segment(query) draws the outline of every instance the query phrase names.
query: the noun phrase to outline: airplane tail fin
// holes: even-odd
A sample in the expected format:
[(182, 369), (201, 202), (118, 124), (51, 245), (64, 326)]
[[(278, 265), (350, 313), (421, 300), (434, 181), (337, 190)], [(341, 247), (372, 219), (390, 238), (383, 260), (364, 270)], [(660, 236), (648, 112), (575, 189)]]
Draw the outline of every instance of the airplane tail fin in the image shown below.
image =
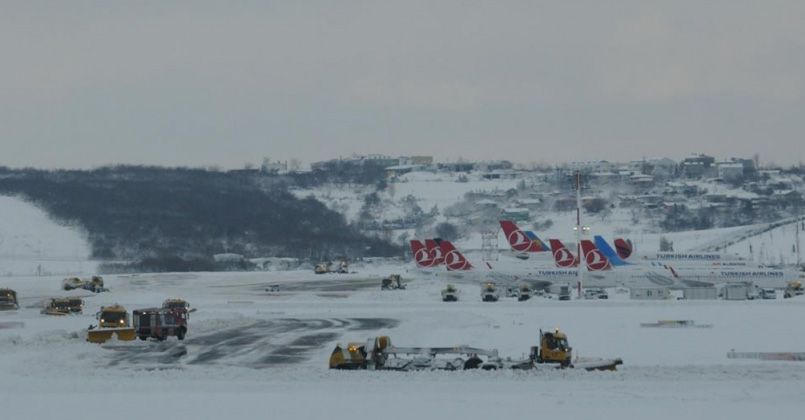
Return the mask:
[(444, 261), (449, 271), (463, 271), (472, 269), (472, 264), (455, 248), (451, 242), (444, 240), (442, 240), (439, 245), (444, 256)]
[(629, 258), (634, 252), (634, 247), (632, 241), (628, 239), (616, 238), (614, 242), (615, 248), (619, 257), (624, 260)]
[(600, 271), (612, 269), (612, 266), (606, 256), (594, 245), (592, 241), (584, 239), (586, 240), (581, 240), (581, 248), (587, 268), (591, 271)]
[(416, 263), (418, 267), (433, 267), (433, 260), (430, 255), (425, 245), (421, 242), (417, 240), (410, 240), (410, 245), (413, 256)]
[(577, 267), (579, 262), (578, 258), (574, 256), (572, 252), (568, 250), (565, 246), (560, 240), (554, 239), (549, 240), (551, 248), (557, 267), (566, 268), (573, 267)]
[(618, 266), (629, 265), (630, 263), (623, 261), (616, 251), (612, 249), (603, 237), (599, 235), (594, 235), (594, 243), (598, 250), (609, 260), (610, 264), (614, 266)]
[(528, 233), (523, 231), (511, 220), (501, 220), (499, 223), (509, 243), (512, 250), (519, 252), (540, 252), (545, 250), (540, 247), (540, 243), (532, 240)]
[(428, 252), (430, 256), (433, 261), (433, 266), (440, 265), (444, 263), (444, 255), (439, 244), (443, 241), (439, 238), (435, 238), (433, 239), (426, 239), (425, 244)]

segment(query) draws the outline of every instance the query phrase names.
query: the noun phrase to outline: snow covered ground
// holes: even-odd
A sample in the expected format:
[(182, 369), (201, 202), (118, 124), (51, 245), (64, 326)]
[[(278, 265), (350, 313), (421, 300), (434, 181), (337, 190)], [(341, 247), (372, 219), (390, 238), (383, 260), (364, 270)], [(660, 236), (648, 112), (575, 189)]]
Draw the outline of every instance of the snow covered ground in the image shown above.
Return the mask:
[[(354, 266), (355, 274), (318, 276), (306, 271), (277, 272), (148, 274), (105, 277), (111, 292), (96, 295), (79, 292), (88, 302), (83, 316), (51, 317), (38, 313), (44, 298), (66, 294), (59, 289), (61, 277), (10, 277), (0, 279), (0, 287), (12, 287), (20, 293), (21, 310), (0, 313), (0, 403), (4, 418), (139, 418), (156, 415), (195, 419), (244, 418), (351, 418), (367, 416), (395, 419), (454, 417), (472, 419), (529, 417), (576, 418), (762, 418), (771, 413), (780, 418), (797, 418), (805, 407), (805, 363), (726, 359), (727, 351), (805, 351), (805, 339), (799, 320), (805, 311), (805, 299), (740, 302), (710, 301), (630, 301), (627, 295), (611, 291), (609, 301), (574, 300), (567, 302), (538, 298), (526, 302), (504, 299), (496, 303), (480, 303), (478, 285), (441, 274), (428, 276), (405, 265)], [(465, 344), (498, 349), (503, 356), (523, 357), (536, 342), (539, 328), (566, 330), (575, 353), (583, 357), (623, 357), (624, 363), (617, 372), (537, 371), (408, 372), (329, 371), (326, 362), (334, 345), (388, 333), (397, 345), (425, 346)], [(198, 311), (192, 314), (186, 341), (112, 343), (102, 346), (86, 343), (80, 335), (100, 306), (118, 302), (131, 309), (157, 305), (167, 297), (185, 297)], [(688, 319), (714, 327), (699, 329), (640, 328), (640, 323), (664, 319)], [(379, 291), (380, 277), (391, 272), (402, 272), (409, 288), (402, 291)], [(438, 292), (448, 281), (456, 283), (462, 294), (459, 303), (441, 303)], [(280, 284), (280, 293), (266, 293), (265, 286)]]

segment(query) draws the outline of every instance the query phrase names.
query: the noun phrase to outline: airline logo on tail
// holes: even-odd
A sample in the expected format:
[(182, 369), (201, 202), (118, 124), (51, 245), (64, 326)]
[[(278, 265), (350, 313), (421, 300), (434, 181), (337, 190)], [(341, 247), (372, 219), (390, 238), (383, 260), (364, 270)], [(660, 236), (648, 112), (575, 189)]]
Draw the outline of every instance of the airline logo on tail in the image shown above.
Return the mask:
[(428, 250), (424, 244), (417, 240), (410, 240), (410, 246), (413, 254), (414, 260), (419, 267), (427, 268), (435, 266), (434, 260), (431, 256)]
[(609, 261), (600, 250), (596, 248), (592, 242), (588, 240), (581, 240), (581, 247), (587, 268), (591, 271), (602, 271), (611, 269), (611, 265)]
[(444, 256), (444, 261), (449, 271), (463, 271), (472, 269), (472, 266), (468, 260), (448, 241), (443, 240), (439, 243), (442, 253)]
[(444, 256), (441, 249), (439, 245), (442, 239), (425, 239), (425, 245), (430, 256), (433, 260), (433, 267), (444, 263)]
[(512, 250), (519, 252), (542, 252), (547, 250), (547, 248), (543, 242), (532, 232), (523, 232), (513, 221), (507, 220), (501, 220), (499, 223), (509, 243)]
[(578, 260), (564, 245), (561, 241), (554, 239), (549, 240), (552, 252), (557, 266), (563, 268), (575, 267), (578, 266)]

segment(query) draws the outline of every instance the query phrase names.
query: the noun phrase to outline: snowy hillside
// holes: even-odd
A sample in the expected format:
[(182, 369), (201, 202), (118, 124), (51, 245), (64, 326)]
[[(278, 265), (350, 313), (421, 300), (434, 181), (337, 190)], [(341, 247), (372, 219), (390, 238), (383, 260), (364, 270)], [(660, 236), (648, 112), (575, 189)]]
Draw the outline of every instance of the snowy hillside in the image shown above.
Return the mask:
[(95, 274), (96, 264), (89, 260), (90, 246), (79, 229), (54, 223), (43, 210), (16, 197), (0, 196), (0, 276), (18, 275), (57, 274), (61, 275), (74, 274)]
[[(572, 209), (559, 211), (537, 199), (523, 199), (523, 197), (554, 197), (558, 194), (534, 175), (522, 173), (503, 179), (485, 179), (481, 173), (451, 173), (422, 171), (404, 174), (390, 182), (387, 188), (377, 191), (375, 185), (325, 185), (315, 188), (292, 190), (299, 197), (314, 196), (331, 208), (342, 213), (350, 221), (359, 222), (367, 194), (376, 193), (380, 201), (373, 216), (387, 222), (405, 218), (410, 212), (406, 210), (406, 197), (413, 197), (421, 210), (427, 214), (435, 207), (439, 211), (435, 217), (421, 221), (414, 227), (400, 227), (389, 223), (390, 227), (382, 232), (390, 239), (402, 242), (408, 238), (433, 236), (435, 224), (446, 222), (459, 226), (462, 235), (454, 242), (464, 250), (476, 250), (482, 248), (482, 231), (498, 231), (497, 245), (500, 250), (508, 249), (507, 241), (497, 224), (506, 208), (521, 206), (525, 202), (538, 204), (529, 208), (529, 220), (518, 222), (521, 228), (534, 231), (541, 239), (558, 238), (568, 243), (575, 242), (576, 211)], [(738, 255), (763, 264), (796, 263), (795, 253), (792, 249), (794, 225), (766, 232), (779, 222), (752, 225), (679, 232), (664, 232), (657, 224), (657, 217), (662, 214), (658, 208), (654, 214), (636, 211), (629, 207), (611, 206), (594, 214), (584, 211), (582, 223), (590, 228), (589, 235), (602, 235), (608, 238), (623, 237), (631, 239), (639, 251), (657, 252), (663, 237), (672, 243), (675, 251), (718, 251)], [(713, 194), (750, 199), (756, 194), (723, 184), (710, 181), (687, 182), (700, 190)], [(614, 197), (614, 193), (596, 189), (594, 194), (606, 197)], [(475, 197), (491, 197), (484, 200)], [(451, 210), (459, 215), (451, 215)]]

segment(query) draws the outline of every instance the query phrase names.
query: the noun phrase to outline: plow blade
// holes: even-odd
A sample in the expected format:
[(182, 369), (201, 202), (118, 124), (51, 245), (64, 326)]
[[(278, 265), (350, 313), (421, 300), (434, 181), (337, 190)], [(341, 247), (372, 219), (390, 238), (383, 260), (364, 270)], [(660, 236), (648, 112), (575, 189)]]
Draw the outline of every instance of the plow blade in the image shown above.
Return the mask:
[(115, 337), (120, 341), (131, 341), (136, 338), (136, 334), (134, 328), (119, 328), (113, 329), (98, 329), (88, 330), (87, 335), (87, 341), (94, 343), (103, 343)]
[(623, 364), (622, 359), (618, 358), (616, 359), (608, 359), (596, 360), (578, 361), (572, 365), (573, 367), (579, 369), (584, 369), (588, 371), (615, 371), (617, 366)]

